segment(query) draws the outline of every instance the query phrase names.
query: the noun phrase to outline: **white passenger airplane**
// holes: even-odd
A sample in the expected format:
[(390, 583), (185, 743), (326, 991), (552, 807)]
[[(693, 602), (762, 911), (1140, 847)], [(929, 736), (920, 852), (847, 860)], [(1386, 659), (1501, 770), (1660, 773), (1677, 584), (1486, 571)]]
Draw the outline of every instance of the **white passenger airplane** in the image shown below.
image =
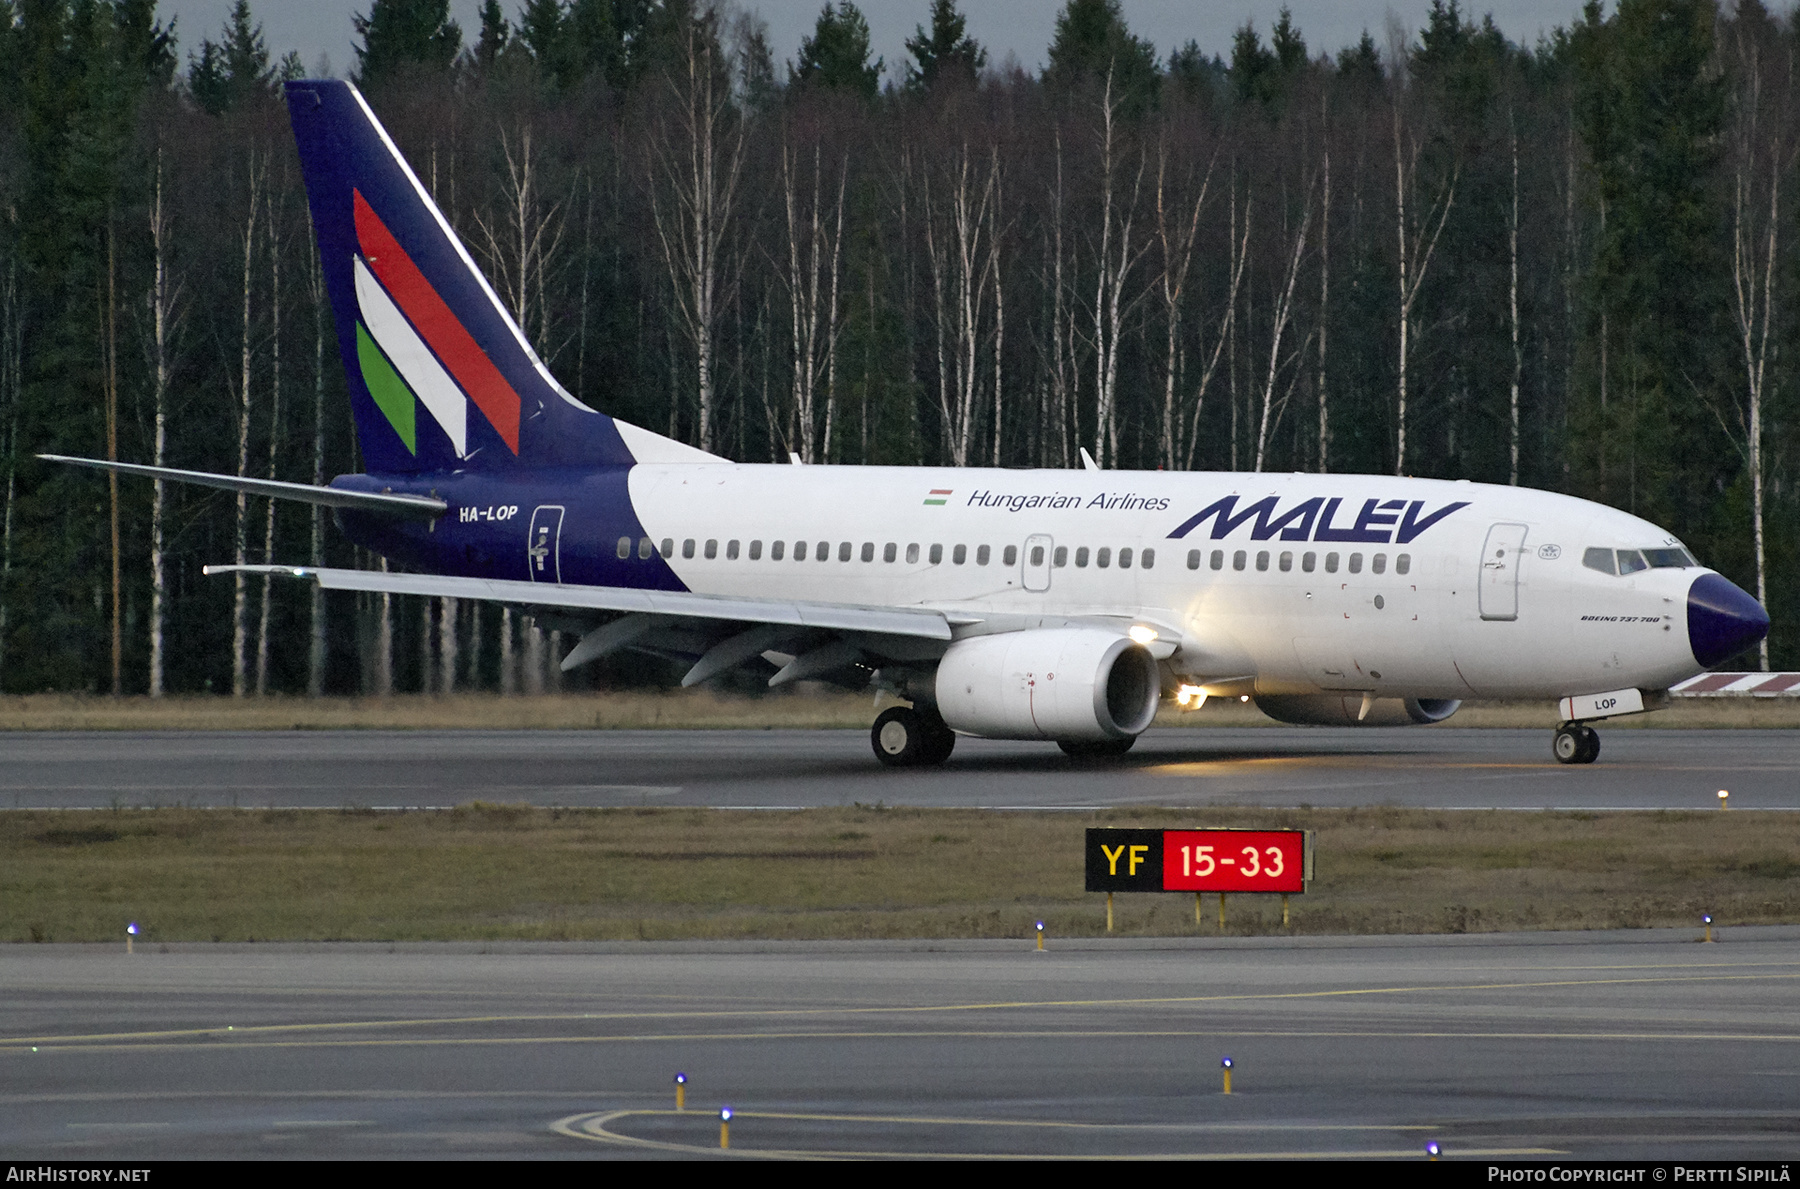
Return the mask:
[(327, 588), (499, 601), (581, 635), (565, 670), (625, 648), (682, 660), (688, 686), (761, 659), (777, 666), (770, 686), (813, 677), (876, 686), (911, 702), (875, 719), (872, 748), (889, 766), (942, 763), (958, 735), (1054, 741), (1072, 755), (1120, 755), (1149, 724), (1164, 697), (1194, 707), (1210, 696), (1243, 696), (1287, 723), (1372, 724), (1441, 722), (1467, 697), (1562, 699), (1553, 752), (1562, 763), (1592, 762), (1600, 745), (1588, 722), (1658, 706), (1670, 685), (1740, 653), (1768, 630), (1764, 608), (1652, 523), (1584, 500), (1520, 488), (1377, 476), (778, 466), (735, 464), (585, 408), (555, 382), (355, 88), (341, 81), (297, 81), (286, 86), (367, 474), (338, 476), (328, 488), (73, 458), (62, 461), (331, 506), (347, 536), (414, 572), (384, 573), (301, 566), (214, 566), (312, 579)]

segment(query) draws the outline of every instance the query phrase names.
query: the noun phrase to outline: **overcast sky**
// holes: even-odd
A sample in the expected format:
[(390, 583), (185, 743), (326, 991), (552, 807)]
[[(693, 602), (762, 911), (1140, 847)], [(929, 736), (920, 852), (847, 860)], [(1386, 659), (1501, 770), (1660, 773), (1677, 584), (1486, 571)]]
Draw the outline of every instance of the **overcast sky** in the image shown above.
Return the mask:
[[(1193, 38), (1207, 54), (1228, 54), (1232, 33), (1248, 20), (1266, 35), (1282, 6), (1279, 0), (1123, 0), (1123, 12), (1133, 32), (1152, 41), (1161, 55)], [(310, 71), (325, 53), (335, 74), (345, 77), (354, 65), (352, 13), (367, 13), (370, 0), (251, 0), (274, 58), (296, 49)], [(961, 0), (971, 34), (989, 49), (991, 63), (1002, 64), (1010, 53), (1031, 70), (1042, 66), (1062, 0)], [(1429, 0), (1287, 0), (1312, 53), (1338, 49), (1357, 40), (1366, 27), (1384, 47), (1386, 15), (1390, 12), (1415, 31), (1429, 8)], [(1485, 6), (1477, 1), (1464, 7), (1477, 14), (1491, 11), (1508, 38), (1533, 45), (1540, 35), (1576, 19), (1581, 0), (1498, 0)], [(903, 41), (928, 18), (929, 0), (858, 0), (872, 30), (874, 48), (892, 75), (906, 55)], [(740, 0), (767, 20), (778, 63), (797, 56), (799, 43), (815, 22), (823, 0)], [(183, 61), (202, 36), (217, 37), (234, 0), (159, 0), (160, 15), (177, 17)], [(479, 0), (450, 0), (453, 14), (471, 41), (477, 32)], [(510, 20), (517, 11), (519, 0), (501, 0)]]

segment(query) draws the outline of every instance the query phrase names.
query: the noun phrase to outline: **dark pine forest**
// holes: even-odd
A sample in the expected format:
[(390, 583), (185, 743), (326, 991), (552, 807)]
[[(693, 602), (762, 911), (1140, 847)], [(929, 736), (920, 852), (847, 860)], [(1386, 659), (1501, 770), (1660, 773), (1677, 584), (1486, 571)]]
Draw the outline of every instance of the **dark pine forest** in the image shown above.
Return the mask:
[[(753, 10), (700, 0), (487, 0), (477, 29), (458, 29), (442, 0), (374, 0), (356, 23), (356, 80), (553, 371), (584, 402), (740, 461), (1062, 467), (1084, 446), (1106, 467), (1407, 474), (1529, 485), (1596, 499), (1659, 522), (1770, 607), (1775, 626), (1760, 663), (1800, 667), (1796, 386), (1800, 112), (1793, 13), (1700, 0), (1597, 2), (1535, 46), (1511, 44), (1485, 15), (1439, 0), (1422, 29), (1373, 29), (1352, 46), (1312, 46), (1286, 14), (1221, 46), (1153, 46), (1131, 32), (1119, 0), (1067, 0), (1040, 74), (1002, 63), (968, 36), (954, 0), (924, 0), (902, 63), (874, 61), (865, 20), (850, 0), (827, 4), (801, 46), (772, 46)], [(0, 0), (0, 691), (275, 693), (555, 688), (558, 642), (515, 614), (449, 601), (318, 595), (305, 585), (202, 577), (201, 565), (238, 559), (372, 566), (308, 508), (52, 467), (33, 458), (46, 451), (318, 483), (359, 467), (280, 85), (311, 66), (268, 45), (247, 2), (218, 30), (175, 30), (148, 0)], [(609, 684), (657, 677), (640, 660), (563, 678)]]

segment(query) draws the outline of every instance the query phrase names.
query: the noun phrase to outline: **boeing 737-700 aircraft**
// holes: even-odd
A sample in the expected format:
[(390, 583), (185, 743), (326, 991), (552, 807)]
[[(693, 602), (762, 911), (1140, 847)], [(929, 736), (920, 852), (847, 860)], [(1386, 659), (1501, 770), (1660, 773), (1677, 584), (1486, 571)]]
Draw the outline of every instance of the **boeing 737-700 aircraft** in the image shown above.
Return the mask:
[(286, 87), (366, 471), (322, 487), (78, 459), (66, 461), (330, 506), (348, 537), (412, 571), (387, 573), (300, 566), (242, 567), (316, 581), (326, 588), (500, 601), (582, 637), (561, 663), (566, 670), (624, 648), (682, 660), (690, 686), (762, 657), (778, 666), (770, 685), (811, 678), (872, 684), (912, 703), (882, 712), (871, 731), (876, 757), (890, 765), (936, 764), (949, 757), (957, 735), (1054, 741), (1076, 756), (1124, 753), (1167, 697), (1194, 706), (1209, 696), (1249, 696), (1272, 717), (1297, 724), (1441, 722), (1467, 697), (1562, 699), (1554, 756), (1565, 763), (1592, 762), (1600, 744), (1588, 721), (1655, 707), (1670, 685), (1738, 654), (1764, 636), (1769, 620), (1761, 605), (1648, 521), (1577, 498), (1518, 488), (1379, 476), (739, 465), (586, 408), (554, 380), (354, 86), (330, 80), (289, 82)]

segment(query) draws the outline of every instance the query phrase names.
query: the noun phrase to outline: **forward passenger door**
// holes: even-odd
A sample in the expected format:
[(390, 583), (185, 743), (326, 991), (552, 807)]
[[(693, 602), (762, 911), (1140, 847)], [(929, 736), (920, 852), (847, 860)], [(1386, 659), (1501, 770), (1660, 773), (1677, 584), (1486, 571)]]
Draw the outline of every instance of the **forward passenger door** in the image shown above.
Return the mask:
[(1479, 594), (1480, 615), (1483, 620), (1498, 621), (1512, 621), (1518, 618), (1518, 584), (1527, 525), (1502, 523), (1493, 525), (1488, 532), (1482, 555)]

